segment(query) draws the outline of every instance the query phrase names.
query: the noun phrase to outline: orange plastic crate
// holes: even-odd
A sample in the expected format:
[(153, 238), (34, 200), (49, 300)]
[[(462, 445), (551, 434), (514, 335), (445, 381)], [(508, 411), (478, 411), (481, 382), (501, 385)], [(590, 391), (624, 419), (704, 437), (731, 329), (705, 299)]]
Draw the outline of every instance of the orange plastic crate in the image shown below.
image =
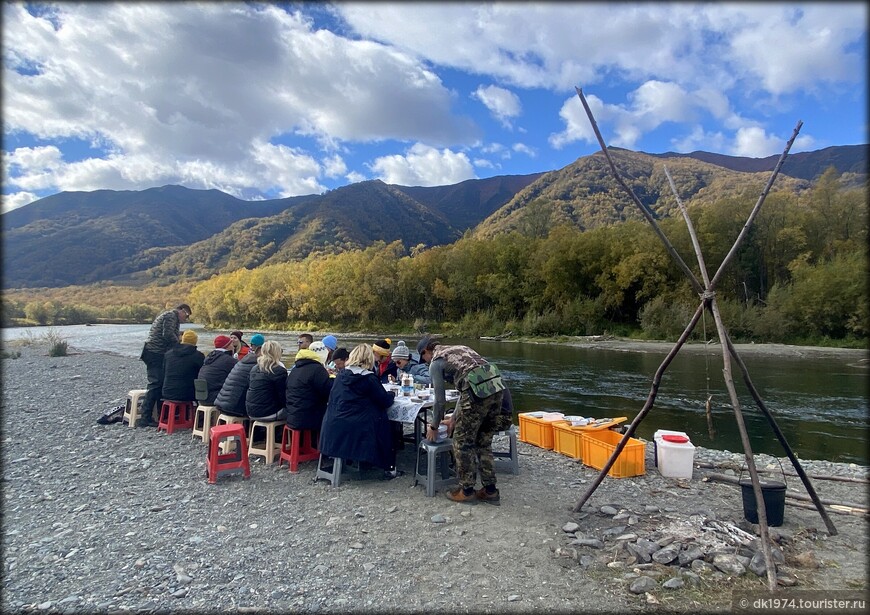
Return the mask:
[(564, 422), (553, 426), (554, 436), (554, 444), (553, 449), (557, 452), (575, 459), (582, 460), (582, 449), (581, 442), (584, 431), (577, 427), (573, 427), (569, 422)]
[(554, 424), (565, 424), (565, 421), (548, 421), (532, 416), (527, 413), (518, 414), (520, 427), (519, 440), (545, 449), (552, 450), (554, 446)]
[(617, 425), (627, 420), (627, 417), (618, 417), (610, 419), (599, 419), (598, 423), (589, 424), (584, 426), (573, 426), (568, 422), (554, 425), (554, 446), (553, 450), (560, 453), (581, 461), (583, 457), (582, 438), (583, 433), (608, 429)]
[[(587, 431), (583, 433), (581, 443), (581, 451), (584, 464), (599, 470), (603, 468), (624, 435), (608, 429), (599, 431)], [(645, 444), (641, 441), (634, 438), (630, 438), (608, 473), (608, 476), (619, 478), (643, 475), (645, 471)]]

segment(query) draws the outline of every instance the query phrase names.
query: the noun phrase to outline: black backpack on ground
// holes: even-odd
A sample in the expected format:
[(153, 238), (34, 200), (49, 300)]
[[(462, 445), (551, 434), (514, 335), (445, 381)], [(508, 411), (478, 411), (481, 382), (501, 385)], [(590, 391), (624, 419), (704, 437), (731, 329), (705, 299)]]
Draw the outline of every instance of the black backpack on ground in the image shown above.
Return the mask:
[(121, 422), (123, 419), (123, 415), (127, 404), (121, 404), (107, 411), (95, 421), (99, 424), (106, 425)]

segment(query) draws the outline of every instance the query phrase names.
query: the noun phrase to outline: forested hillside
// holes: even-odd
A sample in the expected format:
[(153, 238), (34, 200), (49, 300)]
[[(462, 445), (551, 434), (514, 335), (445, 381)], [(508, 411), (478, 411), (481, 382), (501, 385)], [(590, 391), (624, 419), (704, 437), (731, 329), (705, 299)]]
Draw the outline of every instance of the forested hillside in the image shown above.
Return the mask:
[[(681, 331), (697, 300), (649, 227), (610, 174), (602, 155), (596, 153), (555, 172), (518, 178), (495, 178), (471, 184), (423, 189), (387, 185), (379, 181), (363, 182), (321, 195), (286, 200), (280, 214), (239, 220), (215, 235), (180, 249), (150, 248), (134, 258), (160, 262), (146, 271), (127, 274), (136, 283), (4, 291), (4, 322), (72, 323), (102, 320), (145, 321), (167, 304), (188, 298), (199, 322), (218, 327), (273, 328), (428, 329), (469, 334), (588, 334), (606, 331), (670, 338)], [(867, 273), (867, 176), (830, 167), (813, 181), (780, 175), (763, 208), (716, 290), (735, 337), (760, 341), (865, 344), (868, 330)], [(695, 224), (711, 274), (716, 270), (743, 226), (770, 174), (737, 171), (685, 156), (670, 157), (616, 150), (612, 154), (625, 180), (652, 211), (687, 263), (696, 262), (663, 169), (666, 165)], [(460, 202), (485, 218), (472, 232), (455, 226)], [(32, 221), (9, 232), (48, 226), (59, 233), (57, 221)], [(74, 247), (100, 253), (92, 240)], [(66, 252), (49, 252), (56, 261), (65, 264)], [(74, 208), (60, 216), (73, 225)], [(106, 265), (93, 264), (94, 277)]]
[(189, 278), (204, 279), (215, 273), (272, 262), (366, 246), (377, 240), (391, 241), (400, 237), (409, 247), (421, 244), (430, 246), (451, 242), (507, 202), (517, 192), (541, 174), (470, 180), (454, 186), (428, 187), (389, 186), (379, 181), (360, 182), (327, 193), (269, 201), (245, 202), (215, 190), (192, 190), (172, 185), (143, 191), (62, 192), (3, 215), (4, 287), (56, 287), (104, 280), (138, 285), (156, 282), (164, 285)]
[[(571, 224), (554, 224), (544, 228), (522, 228), (485, 237), (468, 234), (454, 243), (409, 253), (401, 241), (379, 242), (365, 248), (229, 272), (199, 283), (142, 289), (76, 287), (43, 292), (38, 300), (23, 290), (4, 295), (4, 321), (24, 317), (40, 322), (62, 323), (81, 316), (119, 318), (129, 315), (132, 303), (144, 321), (165, 305), (185, 299), (193, 306), (196, 321), (218, 328), (429, 331), (468, 335), (582, 335), (612, 333), (673, 340), (682, 330), (699, 301), (646, 221), (630, 220), (583, 231)], [(831, 169), (808, 190), (772, 190), (744, 243), (722, 278), (716, 294), (730, 333), (740, 341), (850, 345), (865, 348), (868, 336), (867, 188), (846, 188)], [(759, 194), (748, 192), (716, 200), (691, 202), (688, 207), (711, 274), (716, 271), (744, 225)], [(684, 222), (678, 217), (666, 217), (659, 224), (688, 264), (695, 261)], [(155, 296), (164, 296), (164, 304), (145, 311)]]
[[(467, 236), (455, 243), (408, 255), (398, 242), (342, 253), (218, 276), (194, 287), (189, 298), (202, 321), (214, 326), (380, 329), (399, 326), (409, 330), (425, 328), (467, 334), (581, 335), (640, 330), (648, 337), (671, 338), (682, 330), (699, 301), (647, 223), (631, 220), (622, 224), (598, 227), (584, 232), (572, 225), (555, 225), (533, 236), (516, 230), (487, 238)], [(741, 340), (804, 342), (831, 339), (863, 341), (868, 335), (866, 189), (844, 189), (833, 170), (822, 176), (813, 189), (796, 193), (787, 189), (772, 192), (717, 290), (720, 304), (732, 335)], [(688, 206), (710, 270), (714, 274), (741, 230), (759, 195), (746, 194)], [(685, 224), (679, 217), (663, 218), (660, 225), (687, 262), (695, 262)]]
[[(521, 191), (508, 203), (476, 228), (475, 236), (490, 237), (515, 230), (531, 236), (545, 236), (550, 226), (567, 225), (586, 230), (643, 218), (630, 198), (617, 183), (603, 154), (598, 153), (579, 159), (560, 171), (551, 173)], [(751, 193), (757, 196), (769, 178), (770, 173), (750, 173), (734, 171), (690, 158), (662, 159), (646, 154), (617, 149), (610, 154), (626, 182), (641, 201), (660, 219), (678, 213), (677, 205), (664, 171), (666, 165), (684, 203), (708, 204)], [(809, 187), (809, 182), (781, 175), (777, 179), (777, 189), (797, 193)]]
[(3, 288), (74, 285), (112, 279), (154, 266), (181, 247), (212, 236), (238, 220), (253, 216), (270, 216), (307, 197), (257, 202), (242, 201), (217, 190), (193, 190), (177, 186), (166, 186), (142, 191), (116, 191), (106, 190), (57, 194), (3, 214)]

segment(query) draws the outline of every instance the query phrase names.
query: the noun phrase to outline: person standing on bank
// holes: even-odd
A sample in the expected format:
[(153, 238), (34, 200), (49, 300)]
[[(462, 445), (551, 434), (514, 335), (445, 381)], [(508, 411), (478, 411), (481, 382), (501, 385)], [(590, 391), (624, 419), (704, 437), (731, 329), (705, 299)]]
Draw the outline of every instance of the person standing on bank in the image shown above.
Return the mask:
[(173, 309), (162, 312), (154, 320), (149, 331), (148, 337), (139, 358), (145, 363), (147, 379), (146, 392), (142, 405), (142, 414), (138, 427), (149, 427), (158, 426), (153, 417), (154, 408), (161, 398), (164, 378), (165, 353), (181, 341), (180, 324), (187, 321), (192, 313), (191, 308), (186, 304), (181, 304)]
[[(469, 347), (458, 345), (442, 345), (427, 335), (418, 344), (417, 349), (422, 360), (429, 365), (429, 372), (435, 394), (435, 404), (433, 410), (433, 421), (428, 427), (426, 437), (431, 442), (436, 442), (438, 426), (444, 418), (446, 401), (445, 394), (445, 381), (452, 381), (460, 394), (452, 422), (453, 451), (460, 488), (446, 493), (448, 499), (461, 503), (474, 503), (478, 500), (500, 506), (500, 495), (496, 485), (496, 478), (493, 466), (492, 439), (501, 423), (500, 419), (504, 386), (498, 368), (490, 363)], [(483, 488), (475, 491), (476, 477), (479, 471)]]

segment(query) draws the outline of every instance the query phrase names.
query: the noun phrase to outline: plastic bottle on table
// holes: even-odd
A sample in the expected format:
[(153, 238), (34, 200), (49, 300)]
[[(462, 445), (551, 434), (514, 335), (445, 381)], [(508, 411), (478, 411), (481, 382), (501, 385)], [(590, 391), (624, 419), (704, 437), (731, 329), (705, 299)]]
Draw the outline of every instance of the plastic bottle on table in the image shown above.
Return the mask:
[(414, 387), (413, 378), (410, 373), (404, 373), (401, 378), (401, 384), (402, 396), (408, 397), (412, 396), (414, 391)]

